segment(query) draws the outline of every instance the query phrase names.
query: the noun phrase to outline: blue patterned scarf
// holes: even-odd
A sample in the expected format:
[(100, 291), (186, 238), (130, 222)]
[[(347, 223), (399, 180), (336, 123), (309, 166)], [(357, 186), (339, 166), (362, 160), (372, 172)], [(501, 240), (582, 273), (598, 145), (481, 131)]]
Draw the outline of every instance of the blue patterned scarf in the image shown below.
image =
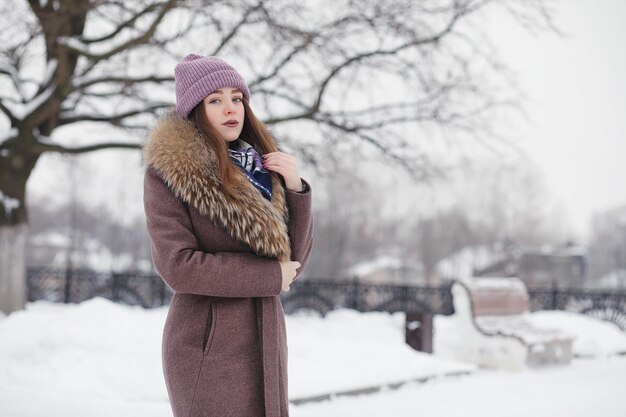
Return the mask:
[(240, 139), (229, 145), (229, 155), (231, 159), (246, 175), (249, 180), (262, 194), (266, 199), (271, 200), (272, 194), (272, 185), (270, 173), (263, 167), (263, 163), (261, 157), (250, 144)]

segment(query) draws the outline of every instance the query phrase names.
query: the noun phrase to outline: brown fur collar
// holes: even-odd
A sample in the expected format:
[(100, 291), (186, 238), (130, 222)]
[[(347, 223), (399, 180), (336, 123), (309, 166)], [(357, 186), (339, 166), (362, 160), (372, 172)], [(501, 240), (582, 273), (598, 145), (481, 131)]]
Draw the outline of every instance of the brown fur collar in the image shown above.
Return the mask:
[(290, 259), (291, 253), (287, 227), (288, 211), (285, 199), (285, 190), (277, 175), (272, 173), (273, 196), (270, 203), (250, 182), (245, 181), (246, 187), (238, 192), (234, 198), (227, 197), (219, 188), (220, 181), (217, 168), (217, 158), (213, 151), (204, 144), (204, 140), (199, 131), (187, 120), (180, 117), (173, 112), (169, 112), (160, 119), (144, 144), (143, 153), (143, 161), (146, 166), (155, 168), (175, 195), (186, 203), (196, 208), (199, 212), (226, 229), (230, 236), (249, 245), (257, 254), (282, 261)]

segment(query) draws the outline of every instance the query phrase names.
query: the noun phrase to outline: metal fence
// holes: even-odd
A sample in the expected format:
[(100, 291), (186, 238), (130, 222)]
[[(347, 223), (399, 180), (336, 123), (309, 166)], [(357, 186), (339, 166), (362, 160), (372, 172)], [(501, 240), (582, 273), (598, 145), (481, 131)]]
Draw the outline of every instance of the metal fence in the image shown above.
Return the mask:
[[(359, 311), (416, 312), (447, 315), (454, 314), (450, 283), (439, 286), (415, 286), (366, 284), (356, 281), (310, 279), (294, 281), (290, 291), (280, 296), (286, 314), (292, 314), (305, 309), (323, 315), (337, 308), (349, 308)], [(158, 275), (137, 273), (99, 273), (88, 270), (63, 270), (43, 268), (29, 268), (27, 273), (29, 301), (44, 300), (57, 302), (74, 303), (98, 296), (118, 302), (150, 308), (168, 305), (174, 295)], [(588, 315), (615, 323), (621, 329), (626, 331), (626, 290), (615, 291), (563, 288), (554, 287), (550, 288), (530, 288), (529, 293), (531, 310), (564, 310)]]
[(586, 315), (611, 322), (617, 325), (622, 331), (626, 331), (626, 290), (606, 290), (563, 288), (558, 288), (555, 286), (546, 289), (532, 288), (528, 290), (530, 302), (531, 311), (544, 310), (562, 310)]
[(158, 275), (139, 273), (104, 273), (81, 269), (65, 270), (45, 268), (28, 268), (27, 275), (28, 301), (43, 300), (68, 303), (78, 303), (91, 298), (99, 296), (118, 302), (122, 302), (131, 305), (139, 305), (145, 308), (152, 308), (169, 304), (173, 294)]

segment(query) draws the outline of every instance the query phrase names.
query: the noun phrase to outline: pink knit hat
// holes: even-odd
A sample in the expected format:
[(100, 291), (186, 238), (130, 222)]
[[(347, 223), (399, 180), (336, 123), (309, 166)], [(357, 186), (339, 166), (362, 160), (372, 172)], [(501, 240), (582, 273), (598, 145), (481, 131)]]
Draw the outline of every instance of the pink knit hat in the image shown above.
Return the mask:
[(202, 56), (194, 54), (189, 54), (178, 63), (175, 68), (176, 110), (179, 116), (186, 118), (196, 105), (197, 105), (210, 94), (216, 90), (223, 87), (230, 87), (237, 88), (241, 91), (248, 101), (250, 100), (250, 92), (245, 82), (238, 72), (230, 65), (221, 59), (213, 56)]

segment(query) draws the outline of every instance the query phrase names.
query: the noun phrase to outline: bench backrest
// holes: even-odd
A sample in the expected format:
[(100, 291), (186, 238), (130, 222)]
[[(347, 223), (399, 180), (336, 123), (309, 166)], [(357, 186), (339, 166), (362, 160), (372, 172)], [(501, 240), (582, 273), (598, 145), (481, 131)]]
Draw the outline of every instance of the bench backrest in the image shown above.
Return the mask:
[(504, 278), (474, 278), (462, 284), (468, 292), (472, 308), (472, 313), (474, 317), (480, 316), (515, 315), (529, 311), (529, 298), (524, 284), (519, 278), (511, 277)]

